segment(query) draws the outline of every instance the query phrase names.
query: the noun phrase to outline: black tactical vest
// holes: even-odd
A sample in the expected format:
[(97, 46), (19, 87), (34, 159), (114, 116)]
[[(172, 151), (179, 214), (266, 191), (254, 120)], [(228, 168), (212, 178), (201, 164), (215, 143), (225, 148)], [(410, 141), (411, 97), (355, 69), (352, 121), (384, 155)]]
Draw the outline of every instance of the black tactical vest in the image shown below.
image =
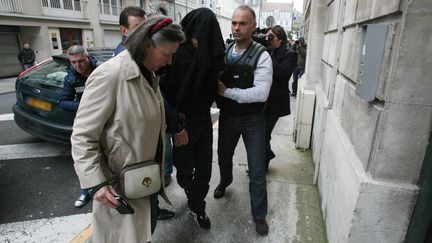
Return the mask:
[[(226, 58), (225, 57), (226, 66), (224, 72), (220, 75), (220, 80), (224, 83), (227, 88), (236, 88), (245, 89), (253, 87), (254, 76), (254, 72), (259, 58), (264, 51), (266, 51), (265, 47), (258, 43), (253, 41), (238, 60), (233, 63), (228, 63), (227, 58), (230, 54), (235, 43), (232, 43), (228, 46)], [(221, 113), (225, 113), (231, 115), (243, 115), (254, 114), (260, 112), (264, 109), (265, 102), (247, 103), (239, 103), (236, 101), (218, 95), (216, 101), (218, 106), (221, 110)]]

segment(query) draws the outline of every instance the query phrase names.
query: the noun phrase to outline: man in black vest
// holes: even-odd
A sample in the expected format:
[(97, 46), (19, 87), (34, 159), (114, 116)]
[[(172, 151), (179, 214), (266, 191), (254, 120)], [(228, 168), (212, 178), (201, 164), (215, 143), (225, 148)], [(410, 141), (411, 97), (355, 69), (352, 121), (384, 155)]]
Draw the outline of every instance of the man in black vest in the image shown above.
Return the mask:
[(249, 187), (252, 215), (256, 225), (256, 232), (260, 235), (268, 235), (268, 226), (265, 219), (268, 205), (267, 199), (265, 149), (265, 133), (264, 108), (272, 82), (272, 61), (264, 46), (252, 41), (252, 34), (256, 26), (256, 19), (254, 10), (244, 4), (233, 12), (231, 29), (235, 41), (228, 46), (226, 57), (226, 67), (220, 78), (218, 89), (219, 96), (217, 102), (220, 109), (219, 126), (218, 155), (221, 180), (214, 192), (214, 198), (223, 198), (226, 189), (232, 182), (233, 178), (232, 171), (234, 150), (241, 135), (246, 148), (250, 181)]

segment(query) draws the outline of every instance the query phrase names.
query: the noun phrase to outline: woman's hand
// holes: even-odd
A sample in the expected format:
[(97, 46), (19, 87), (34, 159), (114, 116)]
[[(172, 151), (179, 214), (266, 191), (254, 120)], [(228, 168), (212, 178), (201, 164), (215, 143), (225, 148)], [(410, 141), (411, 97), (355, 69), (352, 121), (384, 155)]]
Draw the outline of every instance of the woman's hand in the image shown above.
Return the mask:
[(94, 194), (93, 199), (108, 207), (112, 208), (116, 208), (121, 204), (114, 198), (119, 195), (117, 193), (111, 185), (107, 185), (102, 187)]

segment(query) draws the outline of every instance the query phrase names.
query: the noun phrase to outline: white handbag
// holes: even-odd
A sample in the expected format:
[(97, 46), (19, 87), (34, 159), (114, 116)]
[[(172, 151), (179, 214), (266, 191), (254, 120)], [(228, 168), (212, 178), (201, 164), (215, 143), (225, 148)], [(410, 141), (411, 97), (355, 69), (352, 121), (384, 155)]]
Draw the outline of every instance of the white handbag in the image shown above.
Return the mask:
[(160, 165), (153, 161), (139, 163), (126, 167), (122, 169), (119, 176), (119, 180), (120, 188), (122, 195), (128, 199), (135, 199), (149, 196), (153, 194), (158, 193), (161, 188), (161, 182)]

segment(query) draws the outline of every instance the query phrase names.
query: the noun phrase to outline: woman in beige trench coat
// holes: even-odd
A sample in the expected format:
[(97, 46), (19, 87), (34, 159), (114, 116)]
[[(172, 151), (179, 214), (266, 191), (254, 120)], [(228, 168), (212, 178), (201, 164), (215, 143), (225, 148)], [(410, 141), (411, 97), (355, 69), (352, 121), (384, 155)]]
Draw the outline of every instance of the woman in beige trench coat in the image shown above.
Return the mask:
[(164, 66), (171, 63), (172, 56), (185, 37), (179, 25), (173, 24), (171, 19), (161, 16), (153, 16), (135, 29), (126, 42), (127, 50), (99, 66), (88, 79), (74, 123), (71, 140), (74, 166), (82, 188), (93, 190), (93, 242), (151, 242), (151, 216), (150, 201), (148, 197), (128, 201), (134, 210), (135, 214), (121, 214), (115, 209), (119, 204), (115, 198), (119, 193), (117, 184), (107, 184), (112, 179), (126, 166), (145, 161), (155, 160), (158, 142), (160, 138), (164, 138), (165, 124), (163, 101), (154, 72)]

